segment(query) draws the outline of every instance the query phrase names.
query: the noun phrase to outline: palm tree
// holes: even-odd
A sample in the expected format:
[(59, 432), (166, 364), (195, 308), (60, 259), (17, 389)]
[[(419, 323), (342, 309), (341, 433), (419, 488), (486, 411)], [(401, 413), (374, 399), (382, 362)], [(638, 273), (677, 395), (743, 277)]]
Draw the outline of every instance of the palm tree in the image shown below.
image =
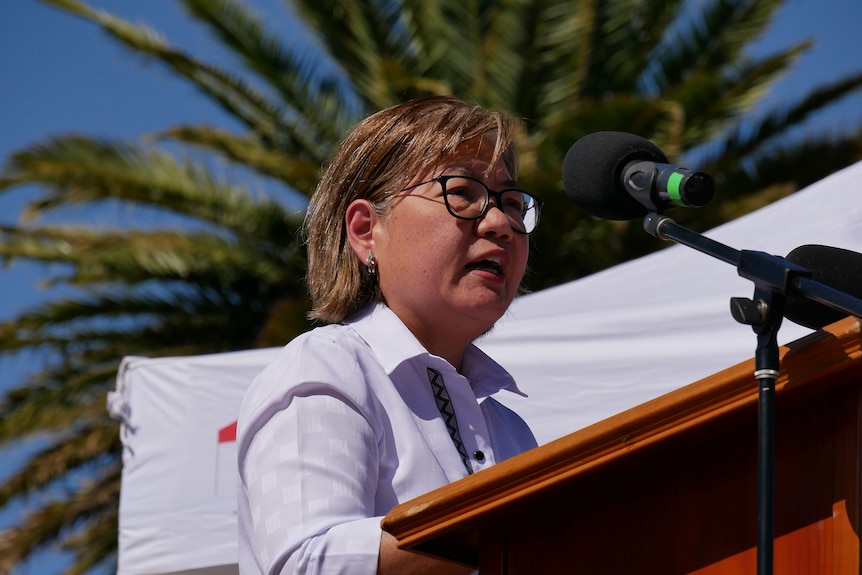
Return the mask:
[[(241, 72), (228, 72), (173, 47), (154, 32), (72, 0), (42, 0), (97, 24), (125, 47), (163, 65), (218, 104), (243, 127), (235, 133), (209, 126), (167, 127), (153, 141), (121, 142), (78, 136), (57, 137), (11, 155), (3, 168), (0, 191), (35, 184), (41, 190), (23, 216), (53, 215), (60, 222), (69, 208), (127, 204), (181, 226), (116, 229), (27, 220), (2, 228), (1, 257), (53, 264), (50, 282), (65, 289), (55, 300), (24, 312), (0, 326), (0, 354), (41, 351), (47, 362), (0, 399), (0, 443), (8, 444), (42, 436), (42, 446), (0, 488), (0, 506), (30, 494), (51, 493), (54, 497), (0, 536), (0, 572), (6, 572), (48, 543), (59, 542), (74, 555), (68, 574), (115, 564), (120, 452), (117, 424), (106, 417), (105, 399), (122, 356), (195, 354), (280, 344), (304, 329), (303, 252), (299, 229), (303, 200), (312, 192), (319, 171), (349, 127), (366, 113), (418, 95), (454, 94), (525, 118), (521, 183), (546, 199), (548, 207), (534, 253), (530, 283), (537, 289), (584, 275), (658, 247), (632, 224), (601, 221), (569, 208), (560, 186), (560, 162), (571, 142), (596, 130), (626, 130), (654, 140), (676, 164), (689, 160), (717, 177), (722, 196), (715, 209), (681, 216), (682, 224), (713, 225), (775, 199), (858, 159), (862, 150), (859, 126), (845, 135), (786, 139), (788, 130), (862, 86), (862, 73), (814, 88), (798, 101), (752, 118), (750, 110), (808, 46), (802, 43), (761, 59), (748, 58), (744, 49), (761, 35), (782, 0), (708, 0), (696, 5), (678, 0), (496, 0), (293, 0), (295, 15), (311, 34), (309, 44), (285, 44), (239, 0), (180, 0), (190, 17), (213, 32), (244, 64)], [(237, 167), (236, 176), (217, 176), (216, 161)], [(270, 192), (256, 194), (238, 182), (252, 180)]]

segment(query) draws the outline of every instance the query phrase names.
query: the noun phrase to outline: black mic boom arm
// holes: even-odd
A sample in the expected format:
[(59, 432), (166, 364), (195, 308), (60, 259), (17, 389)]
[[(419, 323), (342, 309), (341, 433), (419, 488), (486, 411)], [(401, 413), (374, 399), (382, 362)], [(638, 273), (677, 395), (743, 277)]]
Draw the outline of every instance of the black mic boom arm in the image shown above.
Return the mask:
[[(644, 229), (651, 235), (657, 238), (681, 244), (735, 266), (740, 276), (753, 281), (757, 288), (785, 295), (799, 295), (838, 310), (846, 314), (862, 318), (862, 300), (812, 279), (810, 271), (783, 258), (762, 252), (746, 250), (738, 250), (706, 237), (678, 224), (672, 218), (652, 213), (644, 217)], [(738, 299), (733, 305), (739, 305)]]

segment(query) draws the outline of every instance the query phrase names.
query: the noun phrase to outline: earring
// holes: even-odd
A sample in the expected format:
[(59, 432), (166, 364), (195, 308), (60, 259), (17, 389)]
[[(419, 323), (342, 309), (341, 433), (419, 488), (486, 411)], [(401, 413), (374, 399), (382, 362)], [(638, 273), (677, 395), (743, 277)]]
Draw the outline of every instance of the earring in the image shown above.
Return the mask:
[(371, 276), (376, 276), (376, 269), (377, 265), (376, 260), (372, 251), (369, 251), (366, 261), (367, 270)]

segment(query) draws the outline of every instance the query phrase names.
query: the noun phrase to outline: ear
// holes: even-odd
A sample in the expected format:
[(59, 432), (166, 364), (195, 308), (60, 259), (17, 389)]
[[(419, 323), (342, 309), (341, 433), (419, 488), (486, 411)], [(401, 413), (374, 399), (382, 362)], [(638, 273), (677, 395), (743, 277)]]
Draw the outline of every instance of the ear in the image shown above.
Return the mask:
[(374, 239), (374, 229), (378, 218), (376, 213), (369, 201), (359, 199), (352, 202), (346, 210), (345, 221), (347, 238), (354, 252), (363, 263), (375, 246)]

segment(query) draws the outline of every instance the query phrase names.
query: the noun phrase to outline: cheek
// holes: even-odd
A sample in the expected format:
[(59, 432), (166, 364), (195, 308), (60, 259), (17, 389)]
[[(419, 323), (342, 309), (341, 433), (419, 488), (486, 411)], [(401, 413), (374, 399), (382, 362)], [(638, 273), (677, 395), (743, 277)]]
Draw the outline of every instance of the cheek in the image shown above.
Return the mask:
[(417, 218), (393, 218), (389, 223), (386, 236), (385, 248), (380, 251), (387, 261), (379, 263), (385, 271), (385, 277), (391, 282), (391, 286), (409, 290), (417, 290), (430, 281), (445, 275), (444, 263), (455, 248), (448, 240), (442, 225), (435, 225), (427, 219)]

